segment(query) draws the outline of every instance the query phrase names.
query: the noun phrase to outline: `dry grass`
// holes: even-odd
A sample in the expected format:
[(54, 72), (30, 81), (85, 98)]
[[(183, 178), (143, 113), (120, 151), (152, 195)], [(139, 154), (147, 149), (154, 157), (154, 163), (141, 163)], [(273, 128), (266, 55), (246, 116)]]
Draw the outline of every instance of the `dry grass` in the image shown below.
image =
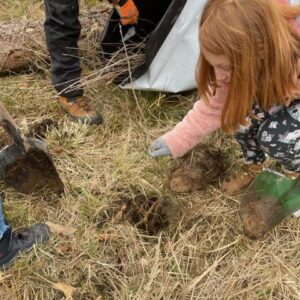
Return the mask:
[[(5, 192), (5, 207), (8, 219), (14, 227), (24, 226), (41, 221), (49, 221), (74, 227), (77, 233), (71, 235), (53, 234), (49, 243), (38, 247), (18, 260), (12, 268), (0, 274), (0, 300), (64, 299), (63, 293), (52, 287), (53, 283), (62, 282), (75, 288), (74, 299), (134, 299), (138, 300), (197, 299), (299, 299), (299, 255), (300, 227), (298, 219), (290, 218), (268, 235), (264, 241), (251, 241), (243, 236), (238, 213), (238, 199), (224, 196), (215, 184), (204, 191), (187, 195), (174, 195), (166, 187), (166, 179), (172, 164), (178, 163), (166, 158), (157, 160), (150, 159), (147, 152), (148, 145), (153, 139), (174, 126), (192, 105), (195, 96), (170, 97), (160, 93), (136, 93), (140, 109), (136, 106), (136, 100), (131, 91), (121, 91), (112, 85), (104, 86), (89, 85), (86, 90), (104, 116), (105, 124), (98, 127), (81, 126), (70, 122), (55, 103), (55, 94), (46, 74), (27, 74), (1, 78), (0, 95), (24, 131), (44, 118), (52, 118), (58, 121), (58, 127), (47, 132), (46, 139), (60, 173), (67, 187), (66, 195), (60, 199), (50, 193), (27, 196), (21, 195), (1, 183), (1, 190)], [(164, 219), (159, 221), (164, 228), (150, 233), (135, 226), (141, 219), (130, 218), (127, 210), (130, 202), (142, 197), (160, 199), (164, 204), (159, 212)], [(0, 17), (25, 15), (41, 5), (39, 0), (26, 7), (26, 1), (9, 0), (16, 6), (3, 5)], [(236, 147), (227, 136), (216, 134), (206, 142), (226, 152), (230, 161), (234, 162), (237, 156)], [(20, 14), (13, 8), (19, 7)]]

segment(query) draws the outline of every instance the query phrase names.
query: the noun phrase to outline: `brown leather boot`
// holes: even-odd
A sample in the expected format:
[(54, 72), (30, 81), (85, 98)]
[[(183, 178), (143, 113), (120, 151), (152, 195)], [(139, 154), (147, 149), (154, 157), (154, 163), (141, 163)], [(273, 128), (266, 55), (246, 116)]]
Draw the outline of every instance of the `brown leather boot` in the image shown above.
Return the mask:
[(263, 169), (263, 164), (257, 165), (259, 164), (246, 164), (242, 163), (241, 165), (237, 165), (235, 169), (225, 178), (221, 184), (221, 190), (226, 193), (230, 195), (236, 195), (243, 192), (250, 184), (254, 179)]
[(95, 110), (91, 107), (89, 99), (83, 96), (81, 96), (71, 100), (66, 97), (62, 96), (59, 96), (59, 103), (64, 110), (70, 115), (73, 120), (82, 123), (86, 123), (90, 125), (92, 125), (99, 124), (103, 122), (103, 120), (100, 114)]

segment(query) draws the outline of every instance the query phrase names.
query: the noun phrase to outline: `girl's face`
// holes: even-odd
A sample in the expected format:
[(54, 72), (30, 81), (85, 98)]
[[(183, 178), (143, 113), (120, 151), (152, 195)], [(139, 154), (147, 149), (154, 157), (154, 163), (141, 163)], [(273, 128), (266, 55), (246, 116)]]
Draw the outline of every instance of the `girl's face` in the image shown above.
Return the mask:
[(231, 77), (231, 65), (228, 59), (225, 55), (217, 55), (210, 52), (202, 48), (202, 52), (204, 56), (207, 61), (213, 68), (215, 73), (217, 84), (221, 86), (227, 85), (230, 83)]

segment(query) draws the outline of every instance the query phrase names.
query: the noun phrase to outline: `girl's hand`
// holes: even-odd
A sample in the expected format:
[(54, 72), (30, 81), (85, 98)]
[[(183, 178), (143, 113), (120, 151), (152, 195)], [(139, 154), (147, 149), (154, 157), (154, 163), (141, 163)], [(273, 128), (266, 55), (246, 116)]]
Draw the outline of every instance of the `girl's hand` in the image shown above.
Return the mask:
[(169, 148), (165, 142), (162, 138), (157, 138), (151, 145), (149, 151), (149, 155), (153, 158), (155, 158), (163, 156), (171, 156), (172, 154)]

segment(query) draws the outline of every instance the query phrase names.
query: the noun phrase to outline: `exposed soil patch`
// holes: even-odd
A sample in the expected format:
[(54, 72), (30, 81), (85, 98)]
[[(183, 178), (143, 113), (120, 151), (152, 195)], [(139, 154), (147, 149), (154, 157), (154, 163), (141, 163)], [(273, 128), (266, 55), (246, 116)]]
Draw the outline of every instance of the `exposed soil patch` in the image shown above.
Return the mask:
[(55, 121), (51, 119), (44, 119), (42, 121), (32, 125), (26, 135), (28, 137), (40, 139), (44, 139), (46, 135), (47, 132), (53, 128), (59, 129), (58, 128), (58, 123)]
[(59, 176), (51, 159), (43, 152), (35, 149), (31, 149), (23, 155), (18, 155), (18, 157), (12, 160), (7, 161), (7, 164), (5, 168), (5, 172), (4, 179), (6, 183), (14, 188), (18, 191), (25, 194), (31, 193), (33, 191), (45, 188), (51, 189), (55, 192), (60, 193), (64, 191), (64, 186)]
[(220, 150), (209, 147), (206, 145), (202, 145), (187, 156), (183, 158), (181, 165), (176, 167), (172, 169), (169, 178), (169, 188), (174, 192), (181, 193), (185, 193), (203, 189), (208, 185), (218, 180), (225, 172), (228, 167), (228, 164), (224, 155)]
[(135, 226), (139, 229), (146, 231), (147, 234), (154, 235), (165, 228), (169, 225), (168, 214), (168, 210), (170, 207), (167, 200), (163, 198), (153, 197), (155, 196), (148, 197), (142, 194), (135, 195), (131, 198), (127, 197), (123, 197), (118, 200), (118, 203), (113, 210), (107, 214), (111, 215), (112, 223), (116, 223), (125, 220)]

